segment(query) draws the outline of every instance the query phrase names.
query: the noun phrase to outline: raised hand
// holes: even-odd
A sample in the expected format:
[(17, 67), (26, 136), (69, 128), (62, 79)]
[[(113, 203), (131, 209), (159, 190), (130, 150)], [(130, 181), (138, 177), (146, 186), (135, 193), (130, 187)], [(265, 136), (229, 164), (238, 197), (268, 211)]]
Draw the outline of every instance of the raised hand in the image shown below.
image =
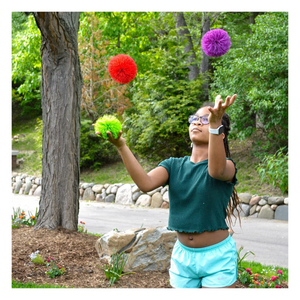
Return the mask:
[(210, 107), (207, 109), (210, 111), (209, 120), (209, 124), (212, 124), (221, 125), (222, 121), (222, 117), (225, 112), (227, 108), (233, 104), (235, 100), (237, 95), (235, 94), (231, 97), (232, 96), (227, 96), (225, 101), (224, 104), (222, 98), (221, 100), (221, 95), (218, 95), (215, 99), (215, 104), (214, 108)]

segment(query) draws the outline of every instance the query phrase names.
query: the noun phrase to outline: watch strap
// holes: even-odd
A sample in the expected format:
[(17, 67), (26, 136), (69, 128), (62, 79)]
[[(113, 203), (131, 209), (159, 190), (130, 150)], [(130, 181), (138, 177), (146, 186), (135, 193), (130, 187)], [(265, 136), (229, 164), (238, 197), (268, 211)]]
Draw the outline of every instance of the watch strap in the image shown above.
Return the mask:
[(217, 135), (221, 135), (219, 134), (224, 133), (224, 128), (222, 124), (221, 127), (220, 125), (217, 129), (213, 129), (209, 127), (209, 133)]

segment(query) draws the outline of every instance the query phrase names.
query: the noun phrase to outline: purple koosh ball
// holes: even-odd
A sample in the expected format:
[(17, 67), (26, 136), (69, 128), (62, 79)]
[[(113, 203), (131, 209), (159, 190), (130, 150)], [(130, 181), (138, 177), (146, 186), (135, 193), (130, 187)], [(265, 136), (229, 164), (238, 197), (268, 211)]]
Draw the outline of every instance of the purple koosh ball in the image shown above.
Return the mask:
[(202, 41), (202, 48), (206, 55), (210, 56), (211, 57), (219, 57), (223, 55), (230, 49), (231, 43), (230, 38), (228, 34), (225, 30), (219, 29), (214, 29), (209, 31), (203, 36)]

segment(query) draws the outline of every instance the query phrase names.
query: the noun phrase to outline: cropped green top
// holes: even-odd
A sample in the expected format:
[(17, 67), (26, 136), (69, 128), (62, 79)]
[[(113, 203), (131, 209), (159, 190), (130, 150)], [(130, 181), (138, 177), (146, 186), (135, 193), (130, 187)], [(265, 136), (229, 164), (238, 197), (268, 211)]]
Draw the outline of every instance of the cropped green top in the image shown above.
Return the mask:
[(169, 185), (169, 216), (168, 229), (180, 232), (200, 233), (206, 231), (215, 231), (221, 229), (229, 229), (225, 222), (226, 216), (226, 211), (234, 186), (237, 181), (236, 175), (237, 169), (233, 160), (229, 158), (234, 163), (236, 171), (232, 182), (227, 182), (215, 179), (210, 176), (208, 172), (208, 159), (197, 163), (190, 162), (190, 156), (186, 156), (181, 158), (170, 158), (163, 161), (159, 164), (167, 170), (169, 177), (167, 184)]

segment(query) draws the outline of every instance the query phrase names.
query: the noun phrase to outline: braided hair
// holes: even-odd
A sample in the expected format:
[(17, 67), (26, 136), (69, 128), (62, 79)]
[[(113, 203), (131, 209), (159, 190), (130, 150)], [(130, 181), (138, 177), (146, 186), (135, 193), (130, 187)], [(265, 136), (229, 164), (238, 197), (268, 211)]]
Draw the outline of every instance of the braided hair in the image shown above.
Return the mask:
[[(228, 204), (226, 211), (227, 216), (226, 219), (227, 224), (232, 231), (232, 217), (233, 215), (235, 219), (237, 219), (236, 215), (233, 213), (236, 212), (239, 220), (240, 225), (241, 225), (240, 212), (241, 208), (240, 205), (240, 201), (236, 190), (233, 186), (233, 191)], [(228, 114), (224, 112), (222, 119), (222, 124), (224, 127), (224, 131), (225, 137), (223, 140), (226, 155), (227, 159), (231, 157), (228, 140), (229, 131), (231, 130), (230, 125), (230, 119)], [(210, 107), (214, 107), (214, 104), (211, 102), (204, 102), (201, 108), (209, 106)]]

